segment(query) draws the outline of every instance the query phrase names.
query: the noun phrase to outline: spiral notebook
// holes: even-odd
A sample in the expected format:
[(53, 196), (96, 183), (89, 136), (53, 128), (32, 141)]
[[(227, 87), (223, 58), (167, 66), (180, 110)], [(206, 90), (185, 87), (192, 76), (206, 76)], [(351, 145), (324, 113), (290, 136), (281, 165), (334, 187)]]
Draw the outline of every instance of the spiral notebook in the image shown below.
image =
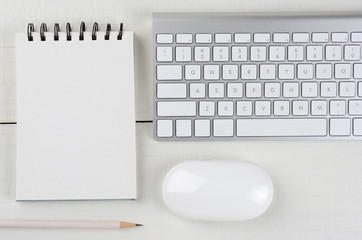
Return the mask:
[(71, 200), (94, 199), (136, 199), (135, 117), (134, 94), (134, 68), (133, 33), (119, 29), (112, 31), (109, 24), (104, 32), (98, 31), (98, 24), (94, 24), (92, 31), (85, 31), (85, 24), (81, 23), (80, 32), (73, 32), (69, 23), (63, 30), (57, 23), (48, 33), (46, 25), (42, 24), (39, 31), (34, 31), (34, 26), (29, 24), (27, 33), (21, 33), (16, 35), (17, 112), (17, 133), (16, 200)]

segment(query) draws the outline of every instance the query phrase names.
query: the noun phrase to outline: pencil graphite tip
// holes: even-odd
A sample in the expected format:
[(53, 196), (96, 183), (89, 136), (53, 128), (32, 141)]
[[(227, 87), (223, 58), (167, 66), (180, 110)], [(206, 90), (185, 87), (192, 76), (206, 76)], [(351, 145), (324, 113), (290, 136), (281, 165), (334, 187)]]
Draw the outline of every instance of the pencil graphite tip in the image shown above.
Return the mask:
[(137, 226), (143, 226), (143, 224), (134, 224)]

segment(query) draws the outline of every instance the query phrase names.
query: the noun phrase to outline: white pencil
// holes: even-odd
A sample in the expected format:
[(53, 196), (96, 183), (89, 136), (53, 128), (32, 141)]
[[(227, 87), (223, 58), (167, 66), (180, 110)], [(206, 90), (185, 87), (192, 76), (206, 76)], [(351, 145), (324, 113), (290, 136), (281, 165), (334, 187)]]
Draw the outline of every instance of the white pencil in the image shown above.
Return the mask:
[(116, 221), (34, 221), (28, 220), (30, 221), (7, 220), (0, 220), (0, 228), (52, 228), (75, 229), (81, 229), (79, 228), (88, 229), (118, 229), (134, 227), (138, 226), (142, 226), (141, 224), (137, 224), (128, 222)]

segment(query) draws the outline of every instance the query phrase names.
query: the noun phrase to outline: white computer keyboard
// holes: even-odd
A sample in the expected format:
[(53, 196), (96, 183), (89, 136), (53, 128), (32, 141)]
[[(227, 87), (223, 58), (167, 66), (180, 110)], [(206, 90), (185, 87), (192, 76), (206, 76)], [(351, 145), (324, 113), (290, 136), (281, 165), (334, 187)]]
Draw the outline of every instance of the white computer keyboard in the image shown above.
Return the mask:
[(184, 14), (155, 14), (153, 18), (154, 74), (154, 137), (158, 140), (228, 140), (281, 138), (338, 139), (362, 139), (362, 67), (361, 54), (362, 32), (362, 15), (330, 16), (320, 14), (316, 16), (260, 15), (246, 15), (232, 14), (226, 15)]

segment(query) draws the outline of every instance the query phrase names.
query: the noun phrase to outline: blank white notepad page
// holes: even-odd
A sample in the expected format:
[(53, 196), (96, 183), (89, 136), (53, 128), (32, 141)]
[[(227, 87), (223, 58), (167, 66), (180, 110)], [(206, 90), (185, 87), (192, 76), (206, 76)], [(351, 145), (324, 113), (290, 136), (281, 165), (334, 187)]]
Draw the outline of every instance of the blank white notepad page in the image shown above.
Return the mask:
[(17, 104), (17, 155), (16, 200), (100, 199), (129, 199), (136, 198), (136, 168), (135, 135), (133, 32), (123, 32), (123, 40), (117, 40), (117, 32), (111, 32), (110, 40), (104, 40), (105, 33), (97, 32), (97, 40), (91, 40), (91, 33), (85, 32), (83, 41), (79, 41), (79, 33), (72, 33), (72, 40), (67, 42), (65, 33), (59, 33), (59, 41), (53, 41), (53, 33), (46, 33), (46, 41), (40, 41), (39, 33), (33, 33), (33, 41), (28, 41), (27, 34), (17, 34), (16, 44)]

